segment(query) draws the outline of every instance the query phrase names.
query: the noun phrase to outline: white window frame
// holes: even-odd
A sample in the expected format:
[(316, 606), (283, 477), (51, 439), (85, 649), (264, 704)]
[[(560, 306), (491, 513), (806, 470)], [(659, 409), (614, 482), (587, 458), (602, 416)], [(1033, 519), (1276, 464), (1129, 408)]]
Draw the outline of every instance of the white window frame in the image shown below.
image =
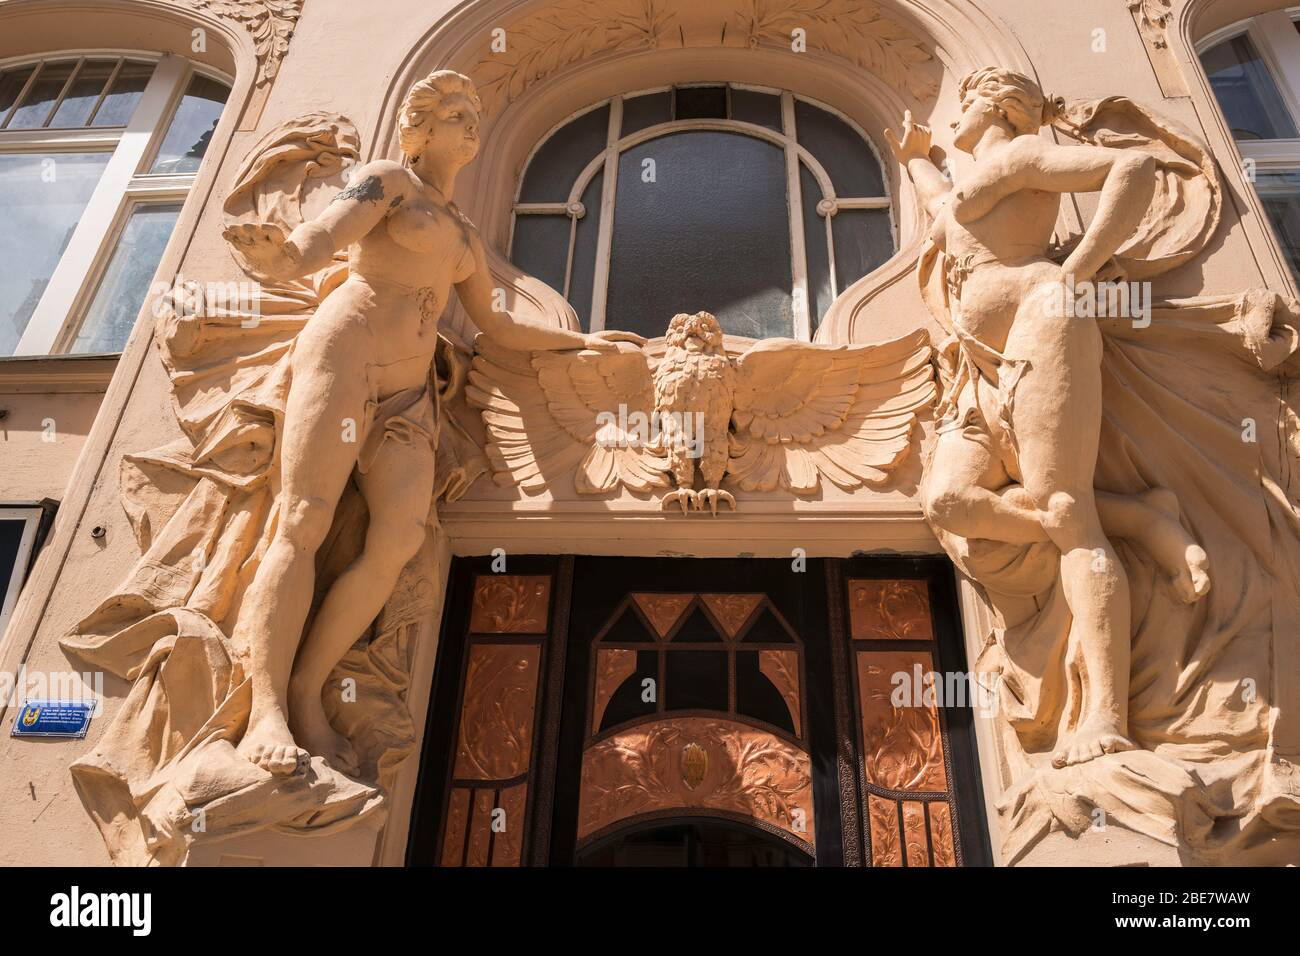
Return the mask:
[(0, 594), (0, 637), (4, 633), (25, 580), (27, 568), (30, 562), (41, 520), (45, 513), (44, 509), (38, 505), (26, 506), (7, 506), (0, 506), (0, 520), (21, 520), (26, 522), (20, 540), (14, 566), (8, 580), (0, 583), (5, 588)]
[[(1267, 67), (1297, 130), (1300, 130), (1300, 32), (1293, 23), (1300, 18), (1300, 7), (1290, 7), (1258, 15), (1245, 21), (1239, 21), (1210, 34), (1195, 45), (1198, 57), (1222, 43), (1243, 35), (1248, 36)], [(1300, 138), (1261, 140), (1235, 140), (1242, 157), (1254, 163), (1257, 171), (1300, 170)]]
[(0, 130), (0, 153), (40, 153), (56, 157), (60, 153), (106, 152), (112, 154), (15, 350), (13, 356), (41, 356), (65, 354), (79, 334), (83, 320), (131, 213), (140, 205), (183, 202), (198, 174), (154, 174), (148, 172), (188, 85), (197, 74), (231, 87), (232, 79), (219, 72), (176, 55), (127, 50), (64, 50), (48, 52), (44, 57), (26, 57), (0, 62), (0, 69), (8, 69), (41, 61), (54, 62), (72, 59), (122, 57), (156, 64), (126, 127), (103, 128)]
[[(527, 203), (519, 201), (524, 177), (521, 173), (512, 212), (509, 252), (513, 256), (514, 227), (520, 215), (569, 215), (570, 225), (563, 294), (569, 298), (578, 221), (587, 213), (581, 198), (593, 177), (604, 170), (590, 321), (590, 332), (605, 330), (609, 272), (611, 260), (619, 157), (622, 152), (641, 143), (679, 130), (716, 130), (737, 132), (778, 145), (784, 150), (785, 159), (792, 266), (792, 313), (794, 338), (810, 342), (813, 334), (808, 291), (808, 271), (803, 222), (800, 161), (806, 164), (820, 186), (823, 196), (816, 207), (825, 224), (832, 301), (842, 291), (836, 273), (832, 217), (841, 209), (883, 209), (889, 211), (891, 232), (896, 250), (898, 238), (885, 167), (871, 138), (850, 118), (821, 102), (780, 89), (719, 81), (703, 83), (683, 83), (620, 94), (592, 105), (564, 119), (538, 141), (523, 166), (525, 175), (539, 150), (551, 137), (581, 115), (608, 106), (609, 112), (606, 146), (578, 175), (566, 201), (557, 203)], [(686, 88), (719, 86), (780, 96), (782, 128), (779, 132), (767, 127), (731, 119), (692, 119), (668, 121), (621, 137), (623, 101), (644, 95)], [(859, 134), (880, 168), (887, 194), (876, 197), (838, 197), (824, 167), (797, 139), (795, 111), (796, 98), (835, 116)]]

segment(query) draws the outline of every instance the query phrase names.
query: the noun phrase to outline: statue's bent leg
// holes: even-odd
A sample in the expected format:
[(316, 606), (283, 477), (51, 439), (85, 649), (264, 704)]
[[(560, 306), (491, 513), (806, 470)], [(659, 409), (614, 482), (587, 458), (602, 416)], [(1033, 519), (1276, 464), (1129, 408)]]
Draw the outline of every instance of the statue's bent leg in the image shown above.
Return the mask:
[(1016, 357), (1029, 359), (1012, 396), (1011, 421), (1018, 446), (1023, 485), (1041, 513), (1045, 531), (1061, 552), (1061, 577), (1065, 598), (1072, 613), (1071, 638), (1078, 651), (1082, 705), (1080, 721), (1069, 741), (1058, 750), (1053, 762), (1058, 766), (1082, 762), (1107, 753), (1134, 748), (1126, 736), (1130, 658), (1130, 608), (1127, 576), (1102, 526), (1093, 489), (1101, 423), (1101, 334), (1094, 322), (1080, 319), (1055, 319), (1034, 314), (1025, 324), (1017, 318)]
[(366, 474), (358, 474), (358, 483), (369, 508), (369, 521), (363, 550), (331, 586), (298, 653), (291, 678), (289, 696), (291, 726), (298, 743), (339, 770), (355, 774), (357, 767), (352, 747), (330, 725), (322, 703), (322, 689), (332, 669), (368, 627), (391, 596), (401, 570), (420, 549), (425, 539), (427, 518), (434, 487), (434, 453), (428, 441), (418, 437), (409, 443), (386, 439)]
[(991, 447), (987, 434), (982, 434), (973, 426), (942, 431), (936, 440), (921, 488), (922, 508), (932, 525), (959, 537), (994, 540), (1012, 543), (1030, 543), (1048, 540), (1035, 507), (1018, 485), (1010, 485), (1009, 476)]
[(276, 531), (241, 606), (232, 641), (246, 655), (252, 695), (249, 725), (237, 749), (249, 759), (272, 773), (291, 773), (307, 755), (295, 742), (287, 723), (286, 702), (290, 671), (313, 596), (315, 555), (328, 532), (340, 497), (357, 458), (356, 436), (362, 427), (368, 393), (364, 371), (365, 351), (346, 334), (308, 338), (306, 330), (295, 347), (292, 383), (286, 406), (281, 456), (281, 484)]

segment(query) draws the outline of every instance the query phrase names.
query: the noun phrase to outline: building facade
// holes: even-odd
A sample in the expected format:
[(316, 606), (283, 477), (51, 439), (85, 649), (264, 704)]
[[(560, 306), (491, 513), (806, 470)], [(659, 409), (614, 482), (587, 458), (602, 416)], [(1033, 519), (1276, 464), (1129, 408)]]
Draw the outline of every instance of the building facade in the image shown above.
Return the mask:
[[(1166, 865), (1300, 862), (1299, 473), (1292, 379), (1300, 362), (1300, 10), (1271, 0), (787, 0), (382, 0), (0, 0), (0, 360), (0, 671), (6, 683), (0, 815), (5, 865)], [(97, 700), (85, 737), (37, 737), (38, 708)]]

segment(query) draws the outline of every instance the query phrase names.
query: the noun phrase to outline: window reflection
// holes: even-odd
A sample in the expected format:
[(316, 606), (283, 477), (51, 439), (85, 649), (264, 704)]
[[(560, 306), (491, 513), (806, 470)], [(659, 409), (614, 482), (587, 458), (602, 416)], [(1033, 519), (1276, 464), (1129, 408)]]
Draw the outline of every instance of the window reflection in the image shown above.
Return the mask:
[(0, 207), (5, 213), (4, 228), (0, 230), (0, 303), (0, 356), (13, 355), (112, 153), (99, 153), (25, 154), (0, 154)]
[(140, 205), (132, 211), (76, 338), (69, 351), (73, 353), (117, 353), (123, 349), (149, 290), (150, 284), (179, 214), (181, 206), (177, 203)]
[(195, 76), (191, 81), (174, 115), (156, 159), (150, 171), (154, 173), (192, 173), (197, 171), (209, 145), (230, 90), (222, 84), (202, 76)]

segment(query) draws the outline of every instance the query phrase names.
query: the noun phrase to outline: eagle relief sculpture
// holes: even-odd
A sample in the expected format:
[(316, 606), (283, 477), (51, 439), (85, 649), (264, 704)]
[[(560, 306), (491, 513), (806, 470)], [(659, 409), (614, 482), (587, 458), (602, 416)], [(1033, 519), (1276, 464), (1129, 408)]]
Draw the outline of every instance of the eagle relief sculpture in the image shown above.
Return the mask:
[(842, 489), (884, 485), (911, 450), (918, 414), (933, 403), (935, 392), (928, 335), (921, 331), (877, 345), (825, 345), (778, 338), (759, 341), (734, 358), (727, 354), (722, 328), (713, 314), (677, 314), (668, 324), (663, 354), (656, 358), (642, 347), (622, 342), (616, 352), (518, 352), (479, 337), (466, 391), (468, 402), (481, 409), (489, 437), (487, 453), (498, 483), (536, 491), (569, 471), (580, 494), (603, 494), (625, 488), (638, 494), (664, 488), (662, 507), (717, 514), (720, 502), (735, 510), (735, 495), (720, 486), (727, 479), (743, 491), (786, 491), (807, 496), (819, 490), (823, 478)]

